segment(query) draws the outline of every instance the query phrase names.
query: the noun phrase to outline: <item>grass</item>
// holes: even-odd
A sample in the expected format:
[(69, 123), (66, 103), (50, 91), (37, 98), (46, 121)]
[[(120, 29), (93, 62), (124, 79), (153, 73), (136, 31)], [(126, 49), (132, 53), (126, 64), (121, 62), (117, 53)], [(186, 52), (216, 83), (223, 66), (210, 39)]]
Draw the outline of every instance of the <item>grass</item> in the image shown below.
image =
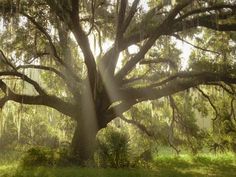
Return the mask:
[(234, 154), (227, 153), (229, 154), (220, 154), (216, 155), (208, 154), (201, 154), (196, 156), (184, 155), (177, 156), (173, 156), (164, 155), (156, 157), (154, 161), (151, 166), (153, 168), (149, 169), (138, 168), (132, 169), (116, 169), (88, 168), (82, 168), (74, 166), (68, 167), (31, 167), (23, 168), (16, 165), (16, 163), (10, 164), (9, 165), (5, 164), (0, 165), (0, 177), (236, 177), (236, 159)]
[[(12, 176), (16, 177), (127, 177), (143, 177), (148, 176), (152, 177), (156, 176), (156, 172), (147, 170), (139, 169), (104, 169), (88, 168), (68, 167), (57, 168), (41, 167), (34, 167), (36, 168), (19, 169), (14, 172)], [(5, 175), (7, 175), (11, 176), (11, 175), (5, 173)], [(2, 176), (5, 177), (9, 177), (7, 176)]]
[(215, 155), (211, 154), (201, 154), (194, 156), (187, 155), (173, 156), (168, 156), (166, 155), (162, 156), (158, 156), (155, 160), (155, 165), (160, 171), (163, 175), (167, 177), (169, 175), (170, 177), (175, 176), (197, 177), (200, 176), (221, 177), (236, 177), (236, 157), (234, 154), (230, 153), (225, 153), (227, 154), (219, 154)]

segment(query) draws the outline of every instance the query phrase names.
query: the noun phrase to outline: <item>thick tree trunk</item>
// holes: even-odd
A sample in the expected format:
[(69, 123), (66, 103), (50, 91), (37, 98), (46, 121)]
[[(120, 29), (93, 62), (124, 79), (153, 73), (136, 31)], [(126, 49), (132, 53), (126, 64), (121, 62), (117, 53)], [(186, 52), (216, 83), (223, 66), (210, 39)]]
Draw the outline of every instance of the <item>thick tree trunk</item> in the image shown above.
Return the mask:
[[(108, 97), (108, 95), (103, 93), (99, 92), (94, 93), (89, 84), (88, 81), (86, 83), (85, 81), (86, 89), (83, 90), (83, 94), (81, 94), (80, 106), (81, 106), (75, 119), (76, 120), (77, 120), (76, 128), (74, 134), (71, 145), (73, 155), (78, 159), (81, 164), (83, 164), (88, 160), (93, 160), (93, 157), (96, 146), (96, 136), (99, 130), (106, 127), (106, 126), (109, 121), (105, 121), (107, 120), (105, 116), (106, 109), (110, 103)], [(94, 98), (94, 95), (96, 95), (96, 98)]]
[(76, 159), (77, 160), (78, 160), (80, 164), (85, 164), (83, 163), (87, 161), (93, 159), (93, 155), (96, 147), (96, 135), (98, 131), (97, 129), (92, 129), (92, 127), (88, 127), (82, 126), (84, 125), (79, 122), (78, 122), (74, 133), (71, 146), (72, 150), (72, 153)]
[(84, 164), (84, 162), (90, 159), (93, 159), (93, 153), (95, 149), (96, 143), (96, 135), (98, 131), (97, 113), (96, 104), (95, 104), (93, 99), (91, 90), (90, 90), (88, 86), (88, 89), (85, 89), (83, 95), (82, 93), (81, 102), (81, 106), (75, 119), (77, 122), (76, 127), (72, 141), (72, 142), (71, 146), (73, 155), (78, 159), (80, 164)]

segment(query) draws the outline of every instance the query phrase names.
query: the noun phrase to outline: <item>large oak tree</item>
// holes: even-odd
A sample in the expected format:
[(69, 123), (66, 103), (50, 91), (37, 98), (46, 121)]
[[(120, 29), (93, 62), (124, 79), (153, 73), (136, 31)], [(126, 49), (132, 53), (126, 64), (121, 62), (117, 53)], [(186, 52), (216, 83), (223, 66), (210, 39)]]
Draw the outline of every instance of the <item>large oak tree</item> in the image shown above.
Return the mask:
[[(179, 64), (179, 55), (162, 56), (159, 46), (169, 47), (164, 42), (173, 41), (173, 37), (182, 40), (195, 34), (200, 38), (204, 30), (222, 31), (226, 34), (236, 32), (236, 2), (229, 0), (179, 0), (172, 4), (167, 1), (147, 1), (148, 7), (138, 0), (90, 0), (41, 0), (37, 1), (29, 0), (0, 0), (0, 14), (4, 25), (0, 32), (1, 37), (0, 54), (0, 86), (1, 92), (0, 109), (10, 100), (21, 104), (44, 105), (53, 108), (75, 120), (77, 124), (72, 142), (73, 153), (78, 155), (81, 160), (87, 160), (93, 151), (97, 132), (117, 117), (123, 117), (123, 113), (139, 102), (167, 97), (200, 85), (222, 85), (222, 88), (233, 88), (233, 84), (236, 84), (236, 77), (235, 58), (224, 52), (214, 52), (199, 46), (194, 46), (203, 52), (212, 52), (211, 56), (221, 57), (225, 61), (230, 57), (234, 62), (223, 62), (217, 69), (202, 65), (205, 69), (194, 67), (183, 70)], [(27, 94), (16, 89), (10, 83), (9, 78), (15, 82), (19, 80), (23, 81), (34, 88), (36, 94)], [(53, 82), (49, 86), (45, 86), (44, 82), (33, 79), (25, 70), (37, 70), (46, 74), (44, 79)], [(134, 52), (129, 52), (129, 47), (134, 45), (139, 49)], [(106, 44), (112, 42), (111, 47), (106, 51)], [(175, 50), (172, 46), (169, 51), (170, 53)]]

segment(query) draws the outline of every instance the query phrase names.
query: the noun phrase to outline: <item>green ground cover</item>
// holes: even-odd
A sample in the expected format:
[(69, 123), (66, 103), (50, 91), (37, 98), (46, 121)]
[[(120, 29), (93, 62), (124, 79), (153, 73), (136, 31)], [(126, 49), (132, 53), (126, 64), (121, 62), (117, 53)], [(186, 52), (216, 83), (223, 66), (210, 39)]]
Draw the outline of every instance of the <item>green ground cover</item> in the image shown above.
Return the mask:
[(107, 169), (97, 168), (82, 168), (74, 166), (66, 167), (22, 167), (16, 163), (8, 164), (4, 164), (0, 165), (0, 177), (203, 177), (207, 176), (212, 177), (236, 177), (236, 160), (235, 155), (231, 154), (221, 154), (217, 155), (207, 154), (200, 154), (202, 155), (192, 156), (188, 155), (172, 156), (165, 155), (156, 157), (153, 163), (146, 164), (149, 168), (146, 169), (141, 167), (134, 168), (128, 169), (113, 169), (105, 168)]

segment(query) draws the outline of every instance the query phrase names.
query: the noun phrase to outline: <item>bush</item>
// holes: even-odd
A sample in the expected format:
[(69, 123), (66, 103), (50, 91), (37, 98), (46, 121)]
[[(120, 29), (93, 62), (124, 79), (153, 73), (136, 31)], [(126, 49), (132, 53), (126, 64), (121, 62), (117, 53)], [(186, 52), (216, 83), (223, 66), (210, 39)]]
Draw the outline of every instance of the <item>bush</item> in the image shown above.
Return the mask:
[(22, 160), (22, 165), (25, 166), (39, 166), (44, 165), (45, 166), (51, 165), (55, 165), (55, 164), (57, 160), (57, 155), (55, 151), (51, 149), (39, 147), (35, 147), (30, 149), (25, 153), (25, 154)]
[(71, 151), (69, 147), (70, 146), (63, 146), (65, 147), (60, 147), (57, 152), (57, 155), (58, 157), (56, 161), (56, 165), (60, 166), (64, 166), (73, 165), (79, 164), (78, 157), (74, 155), (72, 155)]
[(102, 138), (98, 139), (98, 149), (96, 155), (96, 161), (98, 166), (103, 167), (110, 167), (115, 168), (128, 167), (129, 165), (128, 152), (129, 154), (129, 138), (126, 134), (122, 133), (119, 132), (112, 129), (113, 130), (106, 130)]
[(63, 146), (58, 149), (55, 149), (43, 147), (34, 147), (29, 149), (24, 155), (21, 161), (23, 163), (21, 163), (24, 167), (31, 166), (68, 166), (78, 164), (78, 160), (77, 157), (73, 156), (71, 153), (69, 146)]

